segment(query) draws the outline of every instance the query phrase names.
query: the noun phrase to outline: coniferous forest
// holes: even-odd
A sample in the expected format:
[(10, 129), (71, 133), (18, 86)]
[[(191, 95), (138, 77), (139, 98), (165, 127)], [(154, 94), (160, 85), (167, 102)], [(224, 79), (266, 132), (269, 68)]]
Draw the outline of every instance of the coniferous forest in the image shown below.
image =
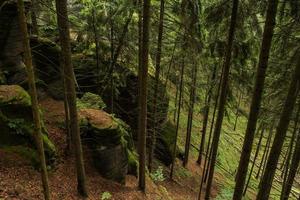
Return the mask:
[(102, 200), (239, 200), (300, 200), (300, 0), (48, 0), (0, 0), (0, 200), (74, 200), (79, 199)]

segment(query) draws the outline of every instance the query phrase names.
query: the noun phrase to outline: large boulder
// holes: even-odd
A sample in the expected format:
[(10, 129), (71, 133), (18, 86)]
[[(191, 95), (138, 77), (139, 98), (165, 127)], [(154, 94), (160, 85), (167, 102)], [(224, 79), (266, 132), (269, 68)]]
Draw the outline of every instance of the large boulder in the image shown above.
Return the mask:
[[(13, 151), (14, 152), (19, 153), (32, 161), (33, 164), (38, 164), (39, 162), (38, 157), (36, 151), (34, 132), (34, 126), (31, 108), (31, 99), (27, 92), (21, 87), (16, 85), (0, 85), (0, 131), (1, 129), (0, 138), (0, 148)], [(56, 150), (54, 145), (48, 137), (47, 130), (42, 122), (42, 137), (44, 145), (46, 158), (48, 164), (52, 164), (54, 162), (56, 155)]]
[(136, 174), (136, 172), (128, 170), (132, 170), (137, 169), (137, 161), (132, 161), (133, 148), (133, 144), (132, 139), (129, 128), (124, 122), (116, 118), (101, 110), (95, 109), (80, 109), (79, 114), (80, 126), (82, 139), (87, 146), (91, 149), (92, 153), (93, 160), (96, 168), (102, 176), (108, 179), (123, 183), (125, 182), (125, 178), (128, 172)]

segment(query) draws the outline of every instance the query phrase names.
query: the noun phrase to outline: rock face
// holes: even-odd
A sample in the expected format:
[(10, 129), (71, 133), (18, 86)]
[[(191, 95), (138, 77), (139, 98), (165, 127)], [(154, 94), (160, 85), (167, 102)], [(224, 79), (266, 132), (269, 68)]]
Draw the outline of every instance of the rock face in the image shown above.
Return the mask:
[[(16, 1), (10, 0), (0, 0), (0, 5), (1, 9), (0, 16), (0, 44), (1, 48), (0, 55), (0, 69), (7, 72), (7, 80), (20, 84), (24, 82), (26, 77), (24, 71), (25, 73), (25, 67), (22, 61), (22, 54), (24, 50), (22, 43), (22, 37), (21, 32), (18, 25), (18, 15), (17, 10)], [(29, 2), (25, 1), (26, 8), (29, 4)]]
[[(32, 117), (31, 105), (31, 101), (30, 97), (26, 91), (22, 87), (15, 85), (0, 85), (0, 131), (1, 129), (0, 138), (0, 148), (15, 152), (20, 154), (26, 158), (31, 160), (34, 165), (38, 165), (39, 162), (36, 151), (34, 135), (34, 125)], [(56, 154), (56, 150), (54, 145), (48, 137), (47, 132), (43, 124), (42, 125), (42, 136), (44, 144), (46, 158), (48, 164), (52, 164), (54, 162)]]
[[(137, 75), (127, 68), (116, 64), (115, 69), (115, 73), (118, 74), (114, 80), (117, 88), (117, 94), (114, 100), (114, 114), (129, 124), (133, 132), (133, 136), (136, 141), (137, 136), (138, 98), (138, 79)], [(172, 156), (172, 143), (175, 137), (175, 130), (172, 125), (172, 124), (167, 121), (169, 97), (166, 95), (166, 88), (162, 81), (159, 82), (158, 97), (158, 106), (157, 110), (158, 120), (158, 130), (161, 130), (157, 133), (158, 139), (156, 149), (156, 155), (161, 161), (167, 165), (171, 164)], [(95, 71), (96, 69), (93, 60), (81, 55), (74, 57), (75, 71), (80, 89), (80, 91), (97, 93)], [(150, 131), (153, 126), (153, 109), (154, 79), (153, 77), (149, 75), (149, 83), (148, 92), (149, 96), (148, 101), (148, 127)], [(111, 94), (109, 84), (105, 91), (101, 91), (103, 100), (107, 104), (108, 110), (110, 110)], [(103, 74), (100, 80), (103, 80), (105, 76)], [(101, 84), (106, 86), (106, 83)], [(103, 66), (106, 63), (102, 63)], [(160, 153), (164, 151), (164, 154)]]
[(93, 109), (81, 109), (79, 112), (81, 135), (82, 139), (87, 146), (91, 149), (94, 163), (96, 168), (102, 176), (108, 179), (123, 183), (125, 182), (125, 177), (128, 173), (137, 173), (133, 171), (128, 170), (131, 170), (137, 169), (137, 161), (132, 162), (132, 157), (130, 157), (133, 153), (133, 143), (129, 128), (125, 123), (120, 120), (115, 118), (107, 113), (101, 110)]

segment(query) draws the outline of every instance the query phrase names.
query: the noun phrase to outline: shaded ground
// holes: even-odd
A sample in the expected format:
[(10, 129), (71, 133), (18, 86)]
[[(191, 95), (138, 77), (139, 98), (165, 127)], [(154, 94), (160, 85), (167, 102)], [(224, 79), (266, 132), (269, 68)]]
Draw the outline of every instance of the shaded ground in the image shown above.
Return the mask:
[[(85, 153), (85, 157), (87, 180), (89, 195), (88, 199), (95, 200), (100, 200), (103, 192), (108, 192), (112, 194), (112, 199), (119, 200), (166, 200), (170, 199), (177, 200), (183, 200), (196, 199), (198, 192), (201, 169), (195, 163), (194, 159), (191, 160), (187, 170), (181, 167), (181, 162), (178, 161), (176, 165), (175, 181), (166, 180), (155, 184), (152, 180), (147, 179), (147, 191), (145, 195), (137, 190), (137, 178), (132, 176), (127, 176), (126, 185), (121, 185), (105, 179), (100, 176), (93, 167), (88, 151), (84, 149)], [(47, 127), (50, 137), (56, 145), (58, 152), (58, 158), (54, 169), (49, 172), (49, 179), (52, 199), (59, 200), (72, 200), (81, 199), (77, 196), (76, 185), (76, 173), (72, 156), (67, 157), (64, 152), (65, 146), (65, 132), (61, 129), (64, 116), (63, 102), (50, 99), (46, 99), (41, 102), (44, 112), (45, 123)], [(0, 149), (0, 199), (17, 200), (38, 200), (43, 198), (41, 187), (40, 175), (38, 171), (34, 170), (28, 162), (14, 154), (5, 152)], [(217, 186), (212, 189), (212, 195), (214, 198), (217, 194)], [(165, 174), (168, 171), (165, 167)], [(217, 176), (217, 180), (222, 178)]]

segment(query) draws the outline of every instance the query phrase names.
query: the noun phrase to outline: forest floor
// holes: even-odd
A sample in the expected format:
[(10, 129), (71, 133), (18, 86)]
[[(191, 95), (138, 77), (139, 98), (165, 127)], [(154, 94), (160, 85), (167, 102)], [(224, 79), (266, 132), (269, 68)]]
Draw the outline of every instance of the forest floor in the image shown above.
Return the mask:
[[(137, 190), (137, 178), (133, 176), (127, 176), (125, 185), (118, 184), (102, 178), (92, 165), (87, 149), (84, 148), (85, 156), (85, 162), (89, 195), (88, 199), (95, 200), (101, 200), (101, 197), (104, 192), (109, 193), (113, 196), (109, 199), (118, 200), (191, 200), (197, 199), (199, 187), (200, 175), (202, 171), (200, 166), (196, 164), (194, 156), (191, 156), (187, 169), (182, 167), (181, 161), (177, 160), (175, 168), (175, 175), (174, 180), (166, 180), (159, 182), (155, 182), (147, 177), (147, 190), (145, 194)], [(44, 117), (46, 126), (50, 137), (57, 147), (58, 153), (58, 158), (54, 169), (50, 170), (49, 175), (49, 180), (52, 199), (59, 200), (72, 200), (81, 199), (77, 196), (76, 187), (76, 173), (73, 156), (66, 156), (64, 150), (66, 145), (65, 137), (65, 133), (62, 127), (62, 123), (64, 116), (63, 102), (47, 98), (40, 102), (44, 110)], [(33, 168), (29, 162), (16, 155), (0, 150), (0, 200), (38, 200), (43, 199), (40, 176), (39, 172)], [(219, 191), (219, 187), (216, 183), (212, 189), (212, 197), (215, 198)], [(223, 177), (216, 173), (215, 183), (222, 182)], [(168, 168), (164, 167), (164, 176), (168, 178)]]

